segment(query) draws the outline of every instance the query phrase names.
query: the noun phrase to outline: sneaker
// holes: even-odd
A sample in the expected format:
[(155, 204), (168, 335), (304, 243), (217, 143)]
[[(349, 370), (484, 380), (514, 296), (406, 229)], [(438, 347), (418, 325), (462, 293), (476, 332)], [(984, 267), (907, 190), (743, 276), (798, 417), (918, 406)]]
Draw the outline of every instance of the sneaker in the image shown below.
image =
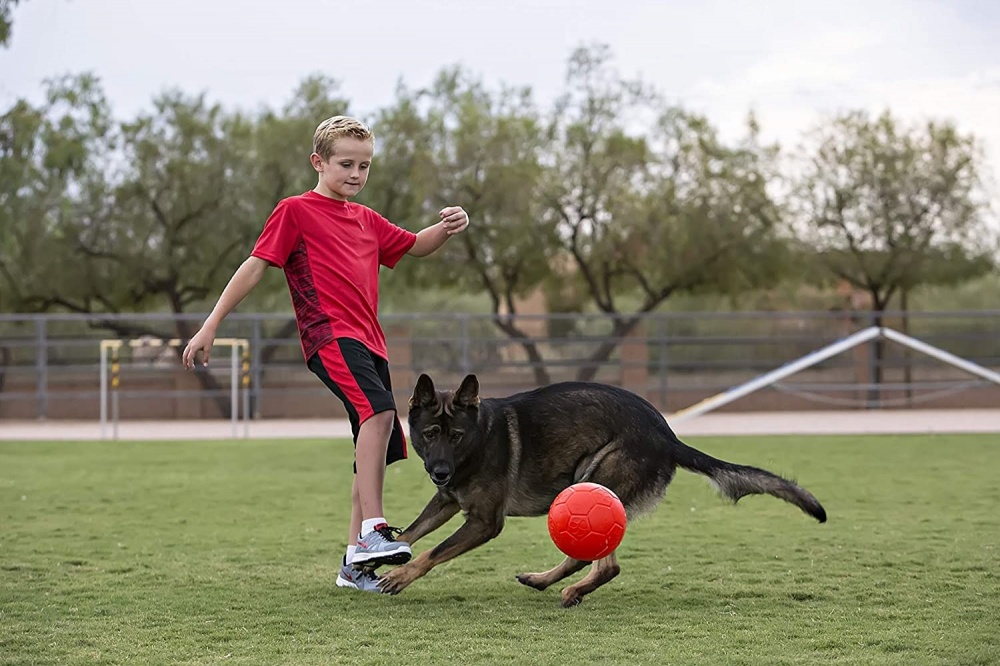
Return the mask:
[(336, 581), (338, 587), (348, 588), (369, 592), (383, 593), (378, 587), (378, 578), (371, 569), (359, 570), (354, 568), (345, 562), (342, 566)]
[(403, 564), (409, 561), (411, 557), (411, 550), (408, 543), (396, 541), (395, 536), (403, 531), (383, 524), (376, 527), (372, 532), (358, 539), (353, 561), (353, 566), (357, 569), (368, 569), (387, 564), (394, 565)]

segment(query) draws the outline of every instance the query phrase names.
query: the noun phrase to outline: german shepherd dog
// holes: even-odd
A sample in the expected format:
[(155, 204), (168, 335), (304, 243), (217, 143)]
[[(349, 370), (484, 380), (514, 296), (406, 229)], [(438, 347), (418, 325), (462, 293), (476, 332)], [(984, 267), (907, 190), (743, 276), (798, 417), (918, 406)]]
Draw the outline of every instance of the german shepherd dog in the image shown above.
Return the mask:
[[(595, 383), (573, 382), (559, 383), (502, 398), (480, 399), (476, 375), (465, 376), (457, 391), (437, 391), (429, 375), (420, 375), (409, 403), (408, 419), (411, 442), (437, 491), (420, 514), (398, 537), (411, 544), (438, 528), (462, 510), (466, 521), (456, 532), (435, 547), (380, 577), (381, 590), (395, 595), (439, 564), (481, 545), (500, 534), (507, 516), (544, 516), (558, 493), (572, 484), (588, 481), (606, 486), (619, 496), (630, 519), (652, 509), (662, 498), (678, 466), (706, 476), (724, 496), (735, 502), (749, 494), (770, 494), (797, 506), (822, 523), (826, 520), (825, 510), (813, 495), (796, 484), (763, 469), (718, 460), (680, 442), (659, 411), (639, 396), (617, 387)], [(584, 596), (616, 577), (621, 572), (614, 553), (594, 563), (585, 578), (561, 591), (563, 607), (578, 605)], [(521, 573), (516, 580), (540, 591), (586, 567), (590, 563), (569, 558), (544, 573)]]

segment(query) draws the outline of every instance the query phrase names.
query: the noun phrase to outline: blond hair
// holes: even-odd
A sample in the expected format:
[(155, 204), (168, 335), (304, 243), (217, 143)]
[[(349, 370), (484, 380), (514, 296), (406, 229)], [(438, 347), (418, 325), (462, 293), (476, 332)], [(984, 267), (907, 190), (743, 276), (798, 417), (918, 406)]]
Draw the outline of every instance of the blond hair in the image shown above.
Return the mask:
[(347, 116), (335, 116), (325, 120), (319, 124), (315, 131), (313, 141), (313, 151), (326, 161), (335, 153), (335, 141), (341, 138), (349, 137), (374, 143), (374, 135), (369, 127), (355, 118)]

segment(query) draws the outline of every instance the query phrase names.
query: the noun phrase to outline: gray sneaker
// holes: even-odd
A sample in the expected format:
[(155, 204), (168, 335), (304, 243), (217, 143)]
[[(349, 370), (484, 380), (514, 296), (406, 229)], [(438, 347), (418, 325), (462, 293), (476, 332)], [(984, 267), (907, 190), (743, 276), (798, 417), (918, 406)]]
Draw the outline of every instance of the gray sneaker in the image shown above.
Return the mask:
[(354, 568), (350, 565), (343, 563), (335, 583), (338, 587), (354, 589), (368, 592), (383, 593), (378, 587), (378, 578), (371, 569), (359, 570)]
[(367, 535), (358, 539), (353, 561), (354, 569), (371, 569), (381, 565), (395, 565), (404, 564), (411, 559), (411, 547), (405, 542), (396, 541), (395, 536), (401, 533), (401, 530), (382, 524)]

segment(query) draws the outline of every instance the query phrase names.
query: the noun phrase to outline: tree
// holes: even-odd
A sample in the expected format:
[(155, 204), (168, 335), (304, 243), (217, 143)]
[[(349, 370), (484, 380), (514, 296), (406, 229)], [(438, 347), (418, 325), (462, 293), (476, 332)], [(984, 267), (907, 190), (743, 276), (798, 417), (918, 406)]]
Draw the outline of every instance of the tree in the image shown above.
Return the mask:
[(264, 109), (255, 119), (253, 131), (253, 166), (247, 188), (255, 202), (260, 225), (281, 199), (312, 189), (316, 183), (316, 174), (309, 162), (313, 134), (318, 124), (326, 118), (347, 113), (349, 101), (341, 95), (339, 82), (323, 75), (313, 75), (302, 80), (293, 92), (288, 102), (280, 110)]
[[(245, 235), (249, 207), (236, 186), (245, 179), (240, 167), (249, 163), (249, 124), (197, 99), (170, 92), (154, 100), (154, 111), (127, 123), (115, 124), (97, 79), (86, 75), (49, 82), (46, 107), (34, 110), (22, 100), (3, 118), (5, 145), (0, 166), (5, 176), (2, 194), (5, 219), (0, 271), (12, 295), (5, 305), (33, 311), (60, 310), (87, 313), (130, 312), (164, 308), (178, 314), (222, 286)], [(122, 335), (147, 334), (152, 330), (117, 330)], [(188, 324), (179, 320), (177, 334), (186, 336)]]
[(995, 248), (982, 241), (991, 237), (980, 192), (981, 151), (973, 137), (960, 134), (951, 123), (930, 122), (923, 126), (904, 127), (887, 112), (874, 119), (862, 111), (843, 115), (813, 131), (817, 145), (799, 179), (794, 202), (799, 213), (796, 223), (800, 239), (819, 253), (819, 260), (827, 273), (871, 294), (874, 311), (883, 311), (902, 288), (967, 279), (982, 274)]
[[(981, 197), (981, 151), (974, 137), (961, 134), (952, 123), (931, 121), (921, 125), (904, 126), (887, 111), (875, 118), (861, 111), (844, 114), (813, 130), (814, 147), (808, 155), (794, 194), (796, 233), (826, 277), (842, 280), (870, 294), (875, 325), (882, 325), (882, 315), (895, 295), (904, 294), (921, 285), (955, 283), (981, 275), (993, 267), (996, 247), (985, 219), (985, 205)], [(881, 383), (883, 348), (881, 341), (875, 341), (875, 383)]]
[[(182, 315), (215, 300), (236, 267), (247, 256), (266, 217), (280, 198), (311, 188), (315, 176), (309, 164), (310, 140), (318, 118), (345, 112), (347, 102), (336, 96), (337, 82), (321, 77), (306, 78), (282, 113), (265, 110), (257, 119), (230, 113), (198, 96), (167, 92), (154, 99), (152, 109), (127, 122), (113, 123), (102, 91), (96, 78), (84, 75), (50, 82), (46, 106), (37, 109), (22, 100), (0, 118), (0, 223), (0, 308), (37, 311), (57, 310), (95, 314), (163, 310)], [(125, 338), (146, 335), (187, 338), (193, 333), (193, 322), (178, 316), (169, 332), (137, 323), (95, 318), (95, 324)], [(199, 374), (202, 383), (212, 385), (211, 375)]]
[[(783, 246), (776, 234), (780, 211), (767, 190), (768, 177), (774, 172), (775, 149), (759, 145), (752, 118), (748, 138), (738, 146), (726, 146), (706, 119), (675, 107), (665, 106), (638, 82), (625, 80), (612, 67), (606, 46), (577, 49), (569, 61), (568, 92), (557, 109), (550, 129), (555, 151), (543, 192), (547, 216), (557, 227), (561, 248), (571, 260), (580, 288), (598, 310), (609, 315), (613, 328), (608, 340), (599, 344), (577, 377), (591, 380), (621, 341), (639, 323), (642, 314), (651, 312), (676, 292), (702, 290), (733, 292), (764, 284), (779, 277)], [(650, 117), (654, 118), (652, 130), (644, 135), (628, 130)], [(637, 298), (637, 304), (627, 307), (625, 297)]]
[(373, 131), (375, 135), (375, 154), (368, 182), (360, 200), (372, 207), (388, 219), (417, 231), (432, 218), (432, 204), (430, 200), (439, 181), (434, 172), (438, 167), (434, 159), (433, 134), (426, 107), (427, 91), (412, 91), (400, 83), (397, 87), (394, 103), (376, 112), (373, 121)]
[[(152, 109), (127, 122), (114, 123), (98, 81), (89, 75), (50, 81), (47, 106), (37, 109), (22, 100), (0, 119), (0, 174), (4, 175), (1, 193), (4, 217), (0, 273), (9, 287), (2, 305), (37, 311), (114, 312), (165, 310), (180, 314), (213, 300), (244, 256), (278, 199), (312, 188), (314, 176), (309, 163), (310, 140), (319, 115), (343, 113), (347, 102), (336, 96), (337, 83), (319, 76), (304, 80), (282, 113), (265, 110), (256, 118), (229, 113), (200, 97), (167, 92), (154, 99)], [(188, 335), (188, 324), (182, 323), (175, 334)]]
[(98, 200), (105, 189), (103, 160), (113, 149), (114, 141), (108, 104), (96, 77), (86, 74), (45, 81), (45, 103), (37, 107), (24, 100), (18, 100), (0, 118), (0, 310), (46, 310), (45, 298), (85, 288), (85, 269), (75, 253), (76, 238), (73, 223), (84, 194)]
[[(316, 174), (309, 161), (313, 134), (318, 124), (326, 118), (347, 113), (349, 102), (342, 95), (339, 82), (323, 75), (312, 75), (302, 80), (284, 106), (278, 109), (265, 108), (255, 118), (253, 124), (252, 149), (248, 165), (248, 181), (239, 185), (242, 195), (254, 202), (247, 221), (249, 238), (257, 238), (268, 216), (281, 199), (308, 191), (316, 186)], [(283, 280), (269, 274), (248, 298), (245, 307), (272, 311), (277, 308), (288, 309), (289, 304), (287, 288)], [(267, 333), (266, 338), (282, 340), (296, 333), (297, 327), (294, 317), (290, 317), (278, 330)], [(271, 343), (259, 351), (261, 363), (267, 364), (282, 347)]]
[(538, 383), (549, 383), (537, 342), (517, 324), (517, 299), (539, 284), (550, 272), (549, 260), (553, 244), (552, 227), (545, 224), (538, 209), (537, 185), (541, 174), (540, 158), (543, 138), (538, 115), (528, 90), (504, 87), (494, 92), (458, 67), (443, 71), (429, 89), (412, 93), (401, 87), (395, 105), (381, 114), (376, 124), (380, 144), (368, 189), (370, 201), (390, 219), (418, 222), (420, 226), (436, 219), (436, 212), (445, 205), (460, 204), (468, 208), (475, 220), (474, 233), (460, 235), (443, 247), (441, 260), (400, 265), (391, 284), (427, 285), (486, 293), (491, 301), (495, 325), (524, 348)]
[[(154, 101), (154, 112), (114, 127), (112, 139), (101, 142), (112, 130), (83, 135), (71, 145), (90, 148), (80, 156), (86, 165), (75, 180), (67, 180), (57, 171), (48, 170), (63, 205), (41, 230), (46, 254), (60, 265), (45, 282), (32, 285), (32, 293), (24, 295), (24, 305), (38, 311), (57, 309), (88, 313), (140, 311), (164, 307), (177, 314), (221, 284), (226, 265), (232, 265), (235, 250), (245, 232), (246, 205), (234, 191), (239, 178), (238, 167), (246, 161), (248, 125), (226, 116), (218, 106), (207, 105), (202, 98), (185, 98), (178, 93), (168, 93)], [(71, 135), (64, 115), (57, 133), (61, 142)], [(180, 322), (178, 333), (184, 335), (186, 324)]]

